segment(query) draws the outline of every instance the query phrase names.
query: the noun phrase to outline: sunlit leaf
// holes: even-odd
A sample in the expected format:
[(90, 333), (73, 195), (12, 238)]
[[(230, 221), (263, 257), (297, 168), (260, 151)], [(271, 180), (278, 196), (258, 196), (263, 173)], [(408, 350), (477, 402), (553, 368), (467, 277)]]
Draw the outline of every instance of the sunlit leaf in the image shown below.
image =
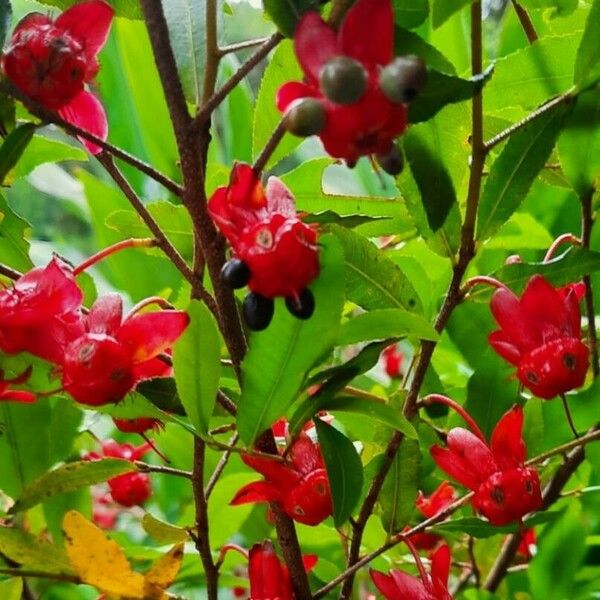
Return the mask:
[(574, 75), (574, 83), (582, 89), (597, 82), (600, 77), (600, 0), (594, 0), (590, 11), (588, 15), (584, 32), (576, 55)]
[(142, 519), (141, 523), (144, 530), (157, 542), (161, 544), (166, 544), (186, 541), (189, 537), (188, 532), (184, 529), (165, 522), (155, 517), (150, 513), (146, 513)]

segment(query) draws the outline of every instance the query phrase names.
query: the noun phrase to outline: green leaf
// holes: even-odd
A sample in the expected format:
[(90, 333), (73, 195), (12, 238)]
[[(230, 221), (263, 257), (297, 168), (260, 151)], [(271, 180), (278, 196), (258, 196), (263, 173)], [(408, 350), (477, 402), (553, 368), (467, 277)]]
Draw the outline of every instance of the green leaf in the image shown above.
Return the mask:
[(175, 379), (167, 377), (158, 377), (152, 379), (143, 381), (137, 385), (136, 391), (147, 399), (155, 406), (161, 410), (181, 416), (185, 416), (186, 414), (178, 394)]
[(483, 73), (468, 79), (463, 79), (453, 75), (445, 74), (429, 68), (428, 78), (425, 87), (409, 107), (409, 122), (413, 124), (429, 120), (447, 105), (464, 101), (470, 99), (480, 91), (492, 75), (493, 69), (491, 66)]
[(12, 578), (5, 581), (0, 582), (0, 597), (4, 600), (21, 600), (22, 596), (23, 584), (23, 580), (20, 578)]
[[(562, 255), (547, 263), (521, 263), (506, 265), (495, 271), (492, 275), (504, 283), (518, 294), (522, 291), (530, 278), (535, 274), (541, 274), (551, 283), (555, 286), (561, 286), (577, 281), (587, 274), (593, 273), (600, 270), (600, 252), (585, 249), (580, 247), (570, 249)], [(470, 293), (470, 298), (488, 298), (492, 291), (485, 286), (479, 286)]]
[(17, 163), (30, 142), (36, 129), (36, 125), (32, 123), (24, 123), (16, 128), (7, 135), (0, 148), (0, 185), (4, 183), (8, 174)]
[(282, 416), (296, 398), (304, 382), (306, 374), (320, 358), (330, 352), (337, 338), (344, 297), (342, 252), (335, 238), (329, 235), (320, 237), (322, 248), (320, 255), (321, 271), (319, 277), (311, 287), (316, 303), (315, 314), (304, 322), (291, 316), (281, 303), (277, 303), (274, 320), (264, 332), (253, 333), (250, 339), (250, 347), (242, 365), (243, 375), (242, 393), (238, 409), (238, 430), (243, 441), (249, 445), (277, 419)]
[(371, 311), (354, 317), (345, 322), (342, 326), (338, 343), (344, 345), (380, 339), (399, 338), (407, 336), (413, 336), (420, 339), (437, 341), (439, 336), (431, 324), (421, 317), (402, 309), (382, 309)]
[(0, 553), (22, 566), (33, 569), (38, 569), (50, 573), (74, 574), (64, 549), (38, 538), (31, 534), (19, 529), (4, 526), (0, 526)]
[(402, 442), (387, 476), (380, 495), (379, 502), (382, 512), (382, 523), (388, 534), (398, 532), (407, 524), (414, 510), (414, 503), (417, 497), (421, 458), (421, 454), (418, 440), (404, 438)]
[(206, 306), (199, 301), (192, 301), (187, 310), (190, 317), (190, 323), (181, 338), (176, 342), (173, 352), (173, 363), (177, 388), (182, 403), (190, 420), (200, 435), (206, 435), (216, 399), (221, 371), (220, 356), (220, 339), (218, 327), (212, 314)]
[(206, 56), (206, 9), (205, 4), (191, 0), (169, 0), (163, 3), (164, 12), (169, 31), (169, 37), (174, 53), (181, 81), (187, 101), (194, 106), (200, 106), (202, 99), (202, 93)]
[(180, 542), (188, 541), (189, 536), (186, 530), (163, 521), (155, 517), (150, 513), (146, 513), (142, 519), (141, 525), (148, 535), (160, 544), (174, 544)]
[(523, 6), (529, 9), (541, 9), (550, 8), (554, 10), (550, 14), (550, 18), (554, 18), (558, 16), (566, 16), (572, 13), (577, 8), (578, 0), (520, 0)]
[(570, 108), (565, 102), (547, 111), (527, 125), (514, 133), (492, 166), (481, 196), (477, 225), (477, 240), (484, 240), (492, 236), (510, 217), (521, 204), (539, 172), (545, 164), (551, 153), (562, 126), (565, 115)]
[(65, 464), (43, 474), (24, 488), (9, 512), (13, 514), (26, 510), (57, 494), (75, 491), (81, 488), (104, 482), (113, 477), (136, 470), (134, 463), (124, 460), (111, 458), (107, 459), (88, 461), (78, 461)]
[(411, 236), (415, 230), (403, 201), (381, 197), (346, 196), (324, 193), (322, 186), (322, 181), (325, 169), (334, 163), (333, 159), (326, 158), (320, 158), (307, 161), (281, 177), (282, 181), (293, 191), (298, 211), (315, 214), (332, 211), (343, 219), (342, 226), (350, 226), (345, 218), (365, 218), (369, 217), (372, 221), (357, 225), (356, 230), (366, 236), (395, 235)]
[(339, 527), (344, 524), (351, 515), (359, 499), (363, 481), (363, 470), (360, 458), (352, 442), (338, 430), (317, 418), (315, 424), (320, 447), (324, 460), (330, 485), (333, 505), (333, 517), (335, 526)]
[[(125, 17), (131, 19), (142, 19), (143, 15), (140, 7), (139, 0), (111, 0), (110, 4), (114, 7), (116, 16)], [(37, 0), (43, 4), (53, 6), (58, 8), (64, 10), (80, 2), (80, 0)]]
[(0, 192), (0, 259), (2, 263), (12, 267), (20, 271), (27, 271), (33, 266), (28, 253), (29, 247), (29, 243), (25, 240), (25, 236), (29, 233), (30, 225), (24, 220), (12, 211), (2, 193)]
[(437, 70), (446, 73), (455, 74), (455, 69), (452, 63), (436, 48), (415, 33), (402, 27), (396, 26), (394, 30), (394, 52), (395, 56), (412, 54), (417, 55), (425, 61), (429, 68)]
[(0, 0), (0, 48), (4, 46), (6, 35), (11, 23), (12, 13), (12, 8), (10, 0)]
[(263, 6), (265, 11), (271, 18), (281, 32), (287, 37), (292, 37), (298, 22), (303, 13), (309, 10), (319, 11), (321, 3), (317, 0), (263, 0)]
[(10, 181), (25, 177), (39, 165), (50, 162), (56, 163), (68, 160), (81, 161), (88, 161), (88, 155), (83, 149), (38, 135), (34, 135), (15, 167), (9, 174)]
[(417, 432), (411, 423), (407, 420), (399, 409), (382, 402), (372, 401), (362, 398), (347, 396), (341, 396), (322, 403), (320, 405), (320, 410), (325, 410), (333, 412), (345, 412), (362, 415), (373, 421), (377, 422), (392, 428), (401, 432), (408, 438), (417, 439)]
[(564, 174), (573, 188), (581, 198), (585, 198), (594, 188), (599, 186), (600, 170), (600, 92), (597, 88), (583, 93), (578, 96), (573, 111), (568, 117), (558, 142), (558, 148), (561, 166)]
[(577, 50), (574, 73), (574, 82), (580, 89), (588, 87), (597, 82), (600, 77), (600, 0), (594, 0), (590, 11), (587, 18), (586, 24), (580, 45)]
[(432, 0), (432, 6), (431, 10), (432, 14), (432, 24), (434, 29), (439, 27), (454, 14), (466, 6), (471, 4), (473, 0)]
[(494, 237), (486, 242), (485, 248), (500, 248), (514, 252), (517, 249), (536, 249), (545, 250), (552, 244), (553, 239), (548, 230), (531, 215), (523, 212), (521, 213), (514, 213), (508, 221), (502, 226)]
[[(279, 123), (282, 116), (276, 107), (275, 100), (277, 92), (280, 86), (288, 81), (302, 80), (304, 76), (295, 56), (292, 41), (284, 40), (278, 46), (272, 55), (262, 77), (254, 112), (252, 153), (255, 160), (272, 135)], [(266, 167), (270, 168), (290, 153), (301, 143), (302, 139), (286, 133), (267, 163)]]
[(4, 137), (15, 128), (16, 122), (16, 105), (14, 100), (10, 97), (4, 94), (0, 93), (0, 136)]
[(458, 205), (456, 193), (452, 180), (441, 158), (436, 152), (433, 141), (425, 129), (422, 133), (411, 128), (407, 133), (404, 140), (405, 153), (414, 179), (419, 189), (423, 207), (426, 214), (429, 229), (434, 233), (442, 227), (453, 212), (458, 213)]
[(367, 310), (382, 308), (403, 308), (410, 311), (419, 312), (422, 308), (420, 300), (411, 283), (398, 266), (385, 256), (374, 244), (364, 237), (354, 232), (332, 224), (330, 229), (341, 243), (343, 249), (346, 268), (346, 291), (348, 299)]
[(308, 224), (316, 224), (323, 225), (333, 223), (351, 229), (358, 227), (366, 223), (371, 223), (383, 219), (388, 219), (389, 217), (382, 216), (378, 217), (358, 214), (340, 215), (331, 210), (324, 211), (308, 215), (301, 220)]
[(535, 108), (552, 97), (563, 93), (572, 87), (573, 65), (574, 57), (580, 33), (573, 33), (565, 36), (547, 36), (530, 45), (496, 61), (493, 77), (486, 87), (485, 100), (486, 112), (503, 111), (508, 107), (522, 107), (529, 110)]
[[(184, 258), (189, 259), (193, 258), (193, 228), (188, 211), (181, 205), (175, 205), (166, 201), (159, 201), (146, 204), (147, 209), (159, 225), (163, 232)], [(132, 210), (117, 210), (106, 217), (106, 226), (118, 232), (123, 236), (130, 237), (152, 237), (152, 233), (144, 223), (138, 213)], [(162, 255), (162, 251), (152, 250), (158, 252)]]
[(395, 19), (395, 23), (405, 28), (412, 29), (416, 27), (425, 21), (429, 13), (429, 9), (428, 0), (393, 0), (393, 4)]

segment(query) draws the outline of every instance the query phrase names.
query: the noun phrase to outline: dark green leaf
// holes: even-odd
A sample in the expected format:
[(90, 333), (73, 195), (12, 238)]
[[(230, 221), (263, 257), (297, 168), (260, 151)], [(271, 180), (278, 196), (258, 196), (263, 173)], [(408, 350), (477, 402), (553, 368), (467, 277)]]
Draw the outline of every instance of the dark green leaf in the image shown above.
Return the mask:
[(25, 238), (30, 229), (30, 225), (11, 210), (1, 192), (0, 195), (0, 257), (1, 262), (20, 271), (26, 271), (30, 269), (32, 265), (28, 252), (29, 250), (29, 244)]
[(0, 136), (4, 137), (13, 130), (16, 124), (16, 108), (15, 101), (7, 95), (0, 93)]
[[(569, 250), (562, 255), (547, 263), (522, 263), (506, 265), (494, 272), (493, 276), (501, 281), (517, 293), (521, 292), (530, 278), (535, 274), (541, 274), (555, 286), (560, 286), (577, 281), (587, 274), (593, 273), (600, 270), (600, 253), (578, 247)], [(492, 291), (486, 286), (479, 286), (470, 294), (470, 298), (488, 298)]]
[(359, 499), (363, 481), (363, 470), (360, 458), (352, 442), (338, 430), (319, 419), (315, 419), (315, 425), (321, 450), (324, 460), (329, 480), (333, 504), (333, 517), (335, 526), (339, 527), (345, 523), (350, 516)]
[(590, 11), (588, 15), (584, 32), (576, 55), (574, 75), (574, 83), (580, 88), (584, 88), (594, 84), (600, 77), (600, 0), (594, 0)]
[(372, 311), (353, 317), (343, 324), (340, 334), (339, 344), (344, 345), (380, 339), (399, 338), (407, 336), (412, 336), (417, 338), (436, 341), (439, 336), (430, 323), (421, 317), (402, 309), (381, 309)]
[(26, 510), (57, 494), (69, 492), (100, 483), (119, 475), (137, 470), (133, 462), (119, 459), (110, 458), (101, 460), (87, 461), (79, 461), (66, 464), (43, 474), (24, 488), (9, 512), (13, 514)]
[[(279, 87), (287, 81), (302, 80), (303, 74), (296, 59), (292, 42), (285, 39), (275, 50), (264, 72), (256, 101), (254, 115), (252, 152), (255, 159), (263, 149), (281, 120), (281, 114), (276, 107), (275, 99)], [(302, 139), (286, 133), (267, 163), (267, 169), (289, 154), (301, 143)], [(279, 4), (282, 0), (273, 0)]]
[(429, 9), (428, 0), (393, 0), (393, 5), (395, 17), (395, 23), (400, 26), (406, 28), (411, 29), (416, 27), (425, 21), (429, 13)]
[(194, 106), (200, 106), (202, 99), (202, 93), (206, 54), (206, 8), (204, 4), (191, 0), (170, 0), (162, 5), (169, 29), (169, 36), (176, 60), (179, 73), (187, 101)]
[(558, 142), (558, 148), (562, 169), (569, 182), (580, 197), (584, 198), (591, 193), (600, 175), (600, 90), (592, 89), (579, 95), (572, 113), (568, 117)]
[(449, 18), (464, 7), (471, 4), (473, 0), (432, 0), (432, 24), (434, 29), (439, 27)]
[(477, 226), (477, 240), (484, 240), (492, 236), (510, 217), (521, 204), (539, 172), (543, 167), (551, 153), (562, 126), (565, 115), (570, 108), (565, 102), (547, 111), (527, 125), (513, 134), (499, 156), (493, 164), (481, 195)]
[(7, 32), (10, 26), (12, 15), (12, 8), (10, 0), (0, 0), (0, 48), (4, 46), (5, 41)]
[[(111, 0), (111, 4), (115, 10), (115, 14), (118, 16), (125, 17), (131, 19), (142, 19), (143, 15), (140, 7), (139, 0)], [(64, 10), (78, 3), (81, 0), (38, 0), (43, 4), (53, 6), (58, 8)]]
[(210, 419), (216, 400), (221, 370), (220, 355), (220, 339), (218, 327), (212, 314), (204, 303), (197, 301), (192, 301), (187, 310), (190, 317), (190, 323), (181, 338), (176, 342), (173, 352), (173, 363), (177, 388), (182, 403), (191, 422), (199, 434), (205, 436), (208, 432)]
[(493, 68), (489, 67), (485, 72), (470, 79), (463, 79), (453, 75), (446, 74), (430, 69), (426, 86), (409, 106), (409, 122), (413, 124), (429, 120), (447, 105), (464, 101), (470, 99), (480, 91), (492, 75)]
[(303, 218), (304, 223), (317, 224), (321, 224), (319, 225), (334, 223), (344, 227), (352, 229), (364, 224), (384, 219), (388, 219), (391, 217), (382, 216), (378, 217), (358, 214), (340, 215), (331, 210), (327, 210), (318, 213), (310, 214)]
[(161, 410), (176, 414), (180, 416), (185, 416), (185, 410), (182, 405), (178, 394), (174, 378), (160, 377), (146, 380), (137, 385), (136, 391), (147, 399), (155, 406)]
[(417, 312), (421, 310), (421, 303), (411, 283), (401, 270), (366, 238), (354, 232), (332, 224), (330, 229), (340, 241), (344, 252), (344, 259), (346, 267), (346, 292), (349, 299), (365, 309), (390, 308), (403, 308), (407, 310)]
[(31, 140), (36, 129), (36, 125), (32, 123), (24, 123), (9, 133), (4, 140), (0, 149), (0, 185), (4, 183), (8, 174), (18, 162)]
[(413, 176), (419, 190), (430, 230), (435, 232), (443, 226), (453, 209), (457, 210), (457, 199), (452, 180), (441, 159), (428, 139), (417, 131), (410, 129), (404, 138), (404, 145), (406, 156)]
[(250, 444), (277, 419), (282, 416), (295, 399), (304, 382), (306, 374), (316, 361), (331, 350), (337, 338), (344, 297), (343, 286), (343, 259), (342, 252), (335, 237), (326, 235), (320, 239), (322, 250), (320, 255), (321, 273), (311, 288), (316, 300), (315, 314), (304, 322), (291, 316), (281, 303), (277, 303), (274, 320), (265, 331), (251, 335), (249, 350), (242, 365), (243, 377), (242, 393), (238, 413), (238, 429), (243, 442)]
[(421, 454), (418, 440), (404, 438), (402, 441), (382, 489), (379, 501), (382, 511), (382, 524), (389, 534), (398, 532), (407, 524), (414, 510), (414, 503), (417, 495), (420, 470)]
[(436, 48), (427, 42), (421, 37), (412, 31), (396, 26), (394, 32), (394, 55), (407, 55), (411, 54), (416, 55), (423, 59), (429, 68), (446, 73), (455, 74), (455, 69), (452, 63)]
[(285, 36), (292, 37), (296, 26), (303, 13), (309, 10), (319, 10), (320, 6), (319, 0), (263, 0), (263, 6), (265, 11), (271, 18), (278, 28)]

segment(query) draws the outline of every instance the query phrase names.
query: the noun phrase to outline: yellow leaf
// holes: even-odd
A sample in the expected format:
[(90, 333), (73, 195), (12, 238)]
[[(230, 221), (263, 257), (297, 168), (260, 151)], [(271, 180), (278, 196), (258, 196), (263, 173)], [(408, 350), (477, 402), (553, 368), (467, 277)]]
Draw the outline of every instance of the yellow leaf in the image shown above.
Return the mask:
[(67, 555), (71, 564), (83, 582), (93, 586), (111, 597), (132, 600), (142, 600), (146, 597), (144, 592), (145, 578), (139, 573), (133, 571), (128, 560), (119, 545), (106, 536), (104, 532), (76, 511), (70, 511), (65, 514), (63, 525)]
[(145, 598), (152, 600), (161, 600), (169, 596), (164, 594), (164, 590), (170, 586), (174, 581), (180, 569), (184, 554), (184, 544), (182, 542), (177, 544), (166, 554), (157, 560), (145, 575)]

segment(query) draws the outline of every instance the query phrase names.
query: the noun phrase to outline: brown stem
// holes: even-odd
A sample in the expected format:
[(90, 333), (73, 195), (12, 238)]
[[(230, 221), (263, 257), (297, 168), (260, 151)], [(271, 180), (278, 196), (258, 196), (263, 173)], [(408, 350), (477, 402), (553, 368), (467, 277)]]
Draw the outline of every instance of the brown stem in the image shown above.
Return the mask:
[(353, 4), (354, 0), (334, 0), (331, 12), (328, 20), (329, 24), (334, 27), (338, 27), (342, 21), (346, 13)]
[(231, 44), (219, 48), (219, 54), (222, 56), (232, 53), (262, 45), (268, 41), (269, 41), (269, 38), (259, 38), (255, 39), (247, 40)]
[(122, 149), (109, 143), (86, 131), (60, 118), (57, 114), (41, 105), (24, 94), (12, 84), (5, 80), (0, 85), (0, 91), (20, 101), (27, 109), (31, 113), (45, 122), (56, 124), (72, 135), (83, 138), (102, 148), (103, 151), (127, 163), (156, 181), (176, 196), (181, 196), (182, 190), (180, 185), (158, 171), (153, 167)]
[(202, 105), (204, 105), (214, 93), (221, 54), (219, 50), (217, 38), (217, 17), (218, 5), (217, 0), (206, 0), (205, 13), (205, 21), (206, 25), (205, 29), (206, 37), (206, 57), (204, 75)]
[(5, 265), (0, 264), (0, 275), (12, 280), (18, 280), (22, 275), (22, 273)]
[[(474, 233), (485, 155), (483, 139), (483, 113), (481, 92), (472, 99), (472, 155), (465, 217), (462, 228), (458, 261), (453, 268), (453, 276), (444, 301), (435, 323), (435, 328), (439, 333), (444, 329), (454, 309), (461, 301), (461, 281), (475, 253)], [(374, 507), (386, 477), (404, 437), (401, 432), (395, 432), (386, 449), (381, 467), (371, 484), (359, 513), (354, 530), (347, 567), (351, 567), (358, 561), (363, 532)], [(436, 346), (434, 341), (422, 341), (421, 347), (412, 382), (406, 398), (403, 413), (410, 420), (414, 418), (418, 411), (417, 403), (419, 393)], [(476, 75), (482, 72), (482, 28), (481, 1), (475, 1), (471, 8), (472, 74)], [(353, 582), (353, 572), (344, 581), (340, 595), (341, 600), (349, 598), (352, 592)]]
[[(232, 450), (226, 450), (223, 454), (210, 477), (204, 489), (204, 494), (207, 501), (219, 478), (226, 466), (232, 454)], [(237, 433), (228, 441), (228, 445), (232, 447), (236, 444), (239, 439), (239, 435)]]
[(156, 473), (170, 475), (190, 479), (192, 479), (192, 472), (178, 469), (166, 466), (149, 464), (141, 461), (134, 461), (138, 471), (144, 473)]
[(532, 44), (539, 39), (533, 23), (528, 13), (520, 4), (517, 0), (512, 0), (512, 4), (514, 8), (520, 23), (523, 29), (530, 44)]
[(200, 555), (204, 569), (207, 592), (207, 600), (218, 600), (218, 577), (219, 573), (214, 563), (210, 546), (208, 512), (207, 500), (204, 491), (204, 472), (206, 447), (204, 442), (200, 438), (194, 437), (194, 463), (192, 481), (194, 491), (196, 518), (196, 527), (197, 535), (195, 539), (196, 547)]
[(281, 120), (274, 131), (261, 152), (254, 163), (253, 168), (256, 173), (259, 173), (263, 171), (269, 159), (281, 141), (286, 132), (285, 121)]

